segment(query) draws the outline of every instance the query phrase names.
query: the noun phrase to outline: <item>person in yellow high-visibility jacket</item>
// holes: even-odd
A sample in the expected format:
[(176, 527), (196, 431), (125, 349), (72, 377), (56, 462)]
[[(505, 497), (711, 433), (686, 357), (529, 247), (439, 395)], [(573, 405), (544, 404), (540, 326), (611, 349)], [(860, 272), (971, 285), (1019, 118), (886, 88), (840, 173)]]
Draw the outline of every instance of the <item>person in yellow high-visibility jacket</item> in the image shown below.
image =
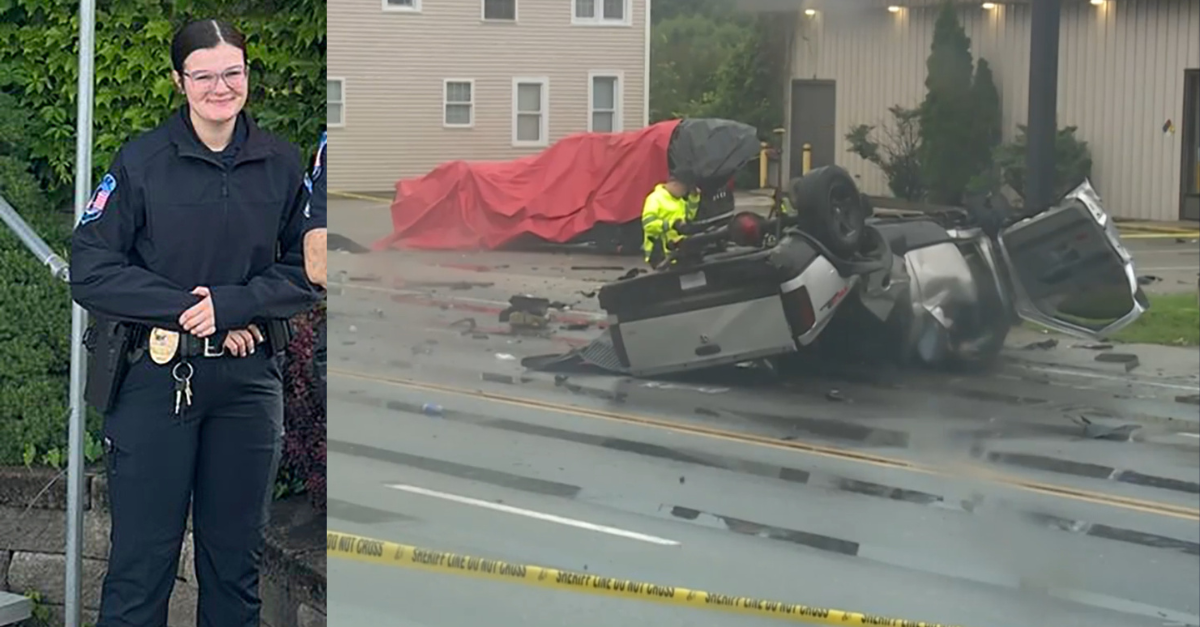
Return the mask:
[(678, 222), (688, 222), (696, 219), (700, 197), (699, 192), (692, 186), (671, 176), (665, 183), (660, 184), (646, 197), (642, 211), (643, 247), (645, 261), (655, 269), (662, 264), (666, 256), (668, 243), (674, 243), (684, 238), (675, 228)]

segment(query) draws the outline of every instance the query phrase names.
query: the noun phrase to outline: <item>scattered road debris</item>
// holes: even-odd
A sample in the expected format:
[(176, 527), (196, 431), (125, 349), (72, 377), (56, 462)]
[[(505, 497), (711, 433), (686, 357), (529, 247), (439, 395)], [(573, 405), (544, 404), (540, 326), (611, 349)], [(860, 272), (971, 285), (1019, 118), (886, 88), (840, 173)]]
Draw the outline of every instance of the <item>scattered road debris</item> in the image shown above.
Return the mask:
[(548, 299), (526, 295), (514, 295), (509, 300), (509, 307), (500, 312), (498, 321), (508, 323), (514, 330), (525, 329), (545, 329), (549, 323), (549, 310), (552, 304)]
[(572, 323), (564, 325), (564, 329), (572, 331), (580, 331), (589, 329), (591, 327), (591, 323), (587, 322), (580, 322), (576, 323)]
[(625, 280), (636, 277), (641, 274), (647, 272), (643, 269), (639, 268), (632, 268), (627, 272), (616, 279), (619, 280)]
[(1091, 439), (1099, 439), (1119, 441), (1130, 441), (1135, 431), (1141, 429), (1141, 425), (1127, 423), (1116, 425), (1097, 424), (1083, 416), (1072, 417), (1073, 422), (1083, 427), (1083, 437)]
[(424, 415), (435, 417), (442, 417), (444, 414), (444, 410), (442, 406), (431, 403), (426, 403), (422, 405), (421, 411)]
[(1139, 285), (1149, 285), (1161, 281), (1161, 277), (1153, 275), (1144, 275), (1138, 277), (1137, 280)]
[(597, 295), (597, 291), (578, 291), (577, 293), (581, 295), (586, 298), (593, 298)]
[(348, 329), (350, 333), (356, 333), (358, 329), (355, 325), (349, 325)]
[(510, 354), (506, 353), (496, 353), (495, 356), (498, 359), (504, 361), (514, 361), (518, 358)]
[(547, 317), (527, 312), (519, 311), (511, 311), (506, 318), (502, 312), (500, 321), (509, 323), (514, 330), (521, 329), (542, 329), (546, 328), (549, 322)]
[(507, 268), (507, 265), (493, 266), (489, 266), (477, 264), (455, 263), (443, 263), (441, 264), (436, 264), (440, 267), (477, 272), (487, 272), (493, 269), (498, 269)]
[(354, 254), (360, 254), (370, 252), (369, 248), (365, 247), (351, 239), (345, 236), (334, 233), (328, 233), (327, 238), (327, 251), (344, 252)]
[(574, 271), (622, 271), (627, 269), (622, 266), (606, 266), (600, 265), (598, 266), (571, 266), (570, 269)]
[(465, 336), (472, 333), (477, 326), (477, 324), (474, 318), (469, 317), (454, 321), (448, 325), (452, 328), (464, 329), (461, 334)]
[(1076, 344), (1071, 347), (1078, 348), (1090, 350), (1111, 350), (1113, 347), (1113, 345), (1108, 343), (1093, 343), (1089, 344)]
[(457, 281), (407, 281), (402, 283), (404, 287), (428, 288), (446, 288), (455, 291), (459, 291), (468, 290), (477, 287), (484, 288), (493, 286), (495, 283), (487, 282)]
[(1128, 353), (1101, 353), (1095, 356), (1095, 361), (1105, 363), (1119, 363), (1124, 364), (1126, 372), (1133, 371), (1140, 363), (1139, 359), (1136, 355)]
[(481, 380), (491, 382), (514, 385), (520, 383), (526, 383), (532, 380), (527, 377), (517, 377), (512, 375), (484, 372), (481, 375)]
[(1058, 340), (1053, 338), (1042, 340), (1028, 344), (1023, 347), (1024, 350), (1033, 350), (1037, 349), (1044, 350), (1054, 349), (1058, 344)]
[(1200, 405), (1200, 394), (1192, 394), (1188, 395), (1181, 395), (1175, 397), (1175, 401), (1179, 403), (1198, 405)]
[(657, 389), (665, 389), (688, 390), (709, 394), (718, 394), (728, 392), (730, 388), (724, 387), (690, 386), (654, 381), (643, 382), (642, 387)]
[(846, 400), (837, 389), (831, 389), (825, 394), (825, 398), (830, 401), (843, 402)]
[(373, 274), (365, 274), (363, 275), (351, 275), (348, 277), (349, 281), (354, 282), (379, 282), (383, 279), (379, 275)]

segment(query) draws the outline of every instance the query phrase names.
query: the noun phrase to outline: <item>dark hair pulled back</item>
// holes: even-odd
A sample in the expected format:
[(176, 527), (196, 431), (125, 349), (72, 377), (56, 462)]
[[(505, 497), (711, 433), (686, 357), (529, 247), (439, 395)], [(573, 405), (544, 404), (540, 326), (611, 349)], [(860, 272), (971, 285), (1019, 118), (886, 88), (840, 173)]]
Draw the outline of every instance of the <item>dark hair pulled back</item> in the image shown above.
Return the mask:
[(240, 49), (246, 63), (246, 45), (244, 35), (231, 24), (225, 21), (216, 19), (205, 19), (190, 22), (183, 26), (175, 35), (171, 47), (171, 58), (173, 67), (176, 72), (182, 73), (185, 59), (193, 52), (199, 49), (213, 48), (222, 43), (227, 43)]

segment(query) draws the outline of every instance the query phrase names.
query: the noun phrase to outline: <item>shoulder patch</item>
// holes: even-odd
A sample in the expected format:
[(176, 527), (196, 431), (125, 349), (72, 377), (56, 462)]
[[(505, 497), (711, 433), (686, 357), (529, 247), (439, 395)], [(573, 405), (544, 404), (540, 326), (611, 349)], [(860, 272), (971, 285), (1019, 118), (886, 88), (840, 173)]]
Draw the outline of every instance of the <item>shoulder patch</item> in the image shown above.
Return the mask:
[(314, 162), (312, 168), (312, 179), (316, 179), (319, 178), (325, 162), (326, 149), (327, 145), (327, 136), (325, 132), (323, 132), (320, 138), (318, 148), (314, 157)]
[(104, 177), (89, 201), (82, 214), (80, 221), (81, 226), (96, 220), (102, 216), (106, 206), (112, 194), (117, 189), (117, 183), (115, 178), (111, 173), (107, 173)]

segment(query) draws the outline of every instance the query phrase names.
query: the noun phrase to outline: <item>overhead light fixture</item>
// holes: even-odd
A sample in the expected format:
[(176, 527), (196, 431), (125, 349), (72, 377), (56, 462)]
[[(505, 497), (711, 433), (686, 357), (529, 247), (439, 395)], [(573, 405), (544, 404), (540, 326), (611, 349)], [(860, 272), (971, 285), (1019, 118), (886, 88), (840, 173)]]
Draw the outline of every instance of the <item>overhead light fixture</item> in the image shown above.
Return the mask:
[(805, 15), (811, 17), (816, 15), (817, 11), (814, 9), (805, 9)]
[(990, 10), (995, 9), (997, 5), (995, 3), (991, 2), (985, 2), (982, 4), (982, 8), (986, 10)]
[(888, 12), (897, 13), (901, 10), (901, 7), (896, 5), (891, 5), (887, 7)]
[(1106, 0), (1090, 0), (1090, 3), (1095, 6), (1100, 6), (1104, 4)]

